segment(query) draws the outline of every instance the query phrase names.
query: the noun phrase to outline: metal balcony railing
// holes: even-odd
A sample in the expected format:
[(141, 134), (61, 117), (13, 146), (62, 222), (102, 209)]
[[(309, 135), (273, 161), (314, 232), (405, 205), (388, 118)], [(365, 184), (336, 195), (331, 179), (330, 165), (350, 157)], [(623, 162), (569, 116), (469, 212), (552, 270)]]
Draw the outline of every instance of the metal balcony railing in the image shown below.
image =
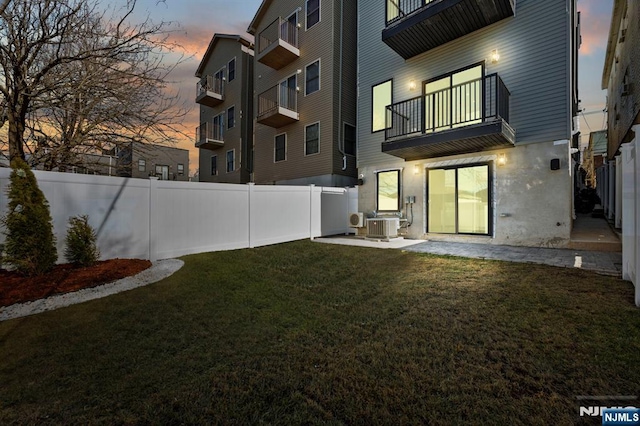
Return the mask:
[(208, 92), (212, 92), (221, 96), (225, 95), (224, 94), (224, 79), (222, 75), (218, 74), (216, 76), (208, 75), (204, 78), (197, 82), (197, 97), (202, 96)]
[(290, 88), (282, 84), (279, 84), (272, 87), (258, 96), (258, 121), (261, 117), (277, 113), (279, 107), (285, 108), (292, 111), (297, 112), (297, 90), (294, 88)]
[(510, 93), (500, 78), (497, 74), (491, 74), (482, 79), (477, 79), (387, 106), (385, 121), (386, 126), (385, 135), (385, 140), (416, 134), (436, 132), (483, 122), (489, 119), (501, 118), (509, 123), (509, 99)]
[(196, 146), (202, 145), (214, 141), (220, 143), (224, 142), (224, 127), (220, 123), (214, 122), (213, 123), (205, 122), (196, 128)]
[(419, 10), (437, 0), (386, 0), (386, 26), (388, 26)]
[(260, 33), (258, 37), (258, 53), (261, 53), (279, 39), (284, 41), (298, 49), (298, 27), (294, 24), (280, 17), (279, 17)]

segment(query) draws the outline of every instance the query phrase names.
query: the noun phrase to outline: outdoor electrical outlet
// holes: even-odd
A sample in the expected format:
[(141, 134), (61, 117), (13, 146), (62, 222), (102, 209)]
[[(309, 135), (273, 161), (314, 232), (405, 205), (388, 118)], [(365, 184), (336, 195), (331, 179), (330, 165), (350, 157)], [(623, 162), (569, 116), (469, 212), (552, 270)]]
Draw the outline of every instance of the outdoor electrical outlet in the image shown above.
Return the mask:
[(412, 204), (416, 202), (416, 197), (414, 196), (407, 196), (406, 199), (406, 203), (408, 204)]

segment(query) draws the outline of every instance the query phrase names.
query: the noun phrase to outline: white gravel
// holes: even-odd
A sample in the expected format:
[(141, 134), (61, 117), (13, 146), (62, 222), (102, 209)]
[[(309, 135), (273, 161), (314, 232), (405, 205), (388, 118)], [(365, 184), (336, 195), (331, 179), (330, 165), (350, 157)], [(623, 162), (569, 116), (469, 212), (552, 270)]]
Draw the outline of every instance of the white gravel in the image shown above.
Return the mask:
[(95, 287), (64, 294), (51, 296), (47, 298), (25, 303), (12, 305), (0, 308), (0, 321), (22, 317), (56, 309), (104, 297), (150, 284), (157, 282), (171, 275), (180, 269), (184, 265), (183, 261), (176, 259), (169, 259), (158, 261), (153, 263), (151, 267), (134, 276), (121, 279), (110, 283)]

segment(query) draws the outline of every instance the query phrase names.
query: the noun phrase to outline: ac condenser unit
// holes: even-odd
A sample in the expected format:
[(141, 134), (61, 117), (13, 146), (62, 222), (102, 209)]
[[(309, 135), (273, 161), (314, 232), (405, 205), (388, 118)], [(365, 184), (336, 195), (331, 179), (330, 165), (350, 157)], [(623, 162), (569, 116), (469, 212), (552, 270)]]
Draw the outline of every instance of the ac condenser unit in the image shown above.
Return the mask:
[(349, 226), (353, 228), (357, 228), (364, 227), (364, 213), (360, 212), (356, 212), (358, 213), (351, 213), (349, 216)]
[(398, 236), (399, 222), (399, 218), (377, 218), (373, 219), (367, 219), (367, 237), (372, 238), (395, 238)]

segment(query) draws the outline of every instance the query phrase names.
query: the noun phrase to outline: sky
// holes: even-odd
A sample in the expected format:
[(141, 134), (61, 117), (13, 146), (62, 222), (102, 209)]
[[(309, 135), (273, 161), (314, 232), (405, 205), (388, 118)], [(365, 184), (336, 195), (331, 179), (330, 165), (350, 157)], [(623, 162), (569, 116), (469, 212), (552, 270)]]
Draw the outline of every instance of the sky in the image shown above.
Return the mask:
[[(261, 4), (261, 0), (138, 0), (136, 8), (136, 18), (141, 19), (148, 15), (153, 21), (171, 21), (174, 31), (172, 38), (182, 46), (187, 59), (171, 75), (172, 87), (191, 110), (184, 123), (188, 131), (195, 133), (195, 129), (199, 124), (199, 109), (194, 100), (196, 80), (194, 73), (214, 33), (245, 34), (247, 27)], [(613, 0), (578, 0), (578, 9), (581, 13), (582, 43), (579, 54), (579, 95), (583, 112), (580, 125), (583, 142), (588, 142), (588, 132), (603, 129), (605, 125), (605, 118), (606, 91), (601, 90), (601, 79), (610, 23)], [(177, 146), (190, 150), (190, 168), (192, 173), (198, 168), (198, 151), (194, 146), (194, 136), (188, 140), (179, 141)], [(104, 0), (105, 4), (114, 3)]]

